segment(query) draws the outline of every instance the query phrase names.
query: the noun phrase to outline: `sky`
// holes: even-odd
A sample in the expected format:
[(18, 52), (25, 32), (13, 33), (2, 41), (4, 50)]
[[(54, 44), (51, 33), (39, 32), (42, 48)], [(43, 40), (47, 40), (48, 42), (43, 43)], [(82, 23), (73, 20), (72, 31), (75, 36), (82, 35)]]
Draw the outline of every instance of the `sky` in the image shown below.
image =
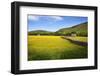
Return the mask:
[(28, 15), (28, 31), (41, 30), (49, 31), (54, 32), (62, 28), (72, 27), (73, 26), (78, 24), (83, 23), (88, 21), (88, 18), (86, 17), (70, 16), (56, 16), (42, 15)]

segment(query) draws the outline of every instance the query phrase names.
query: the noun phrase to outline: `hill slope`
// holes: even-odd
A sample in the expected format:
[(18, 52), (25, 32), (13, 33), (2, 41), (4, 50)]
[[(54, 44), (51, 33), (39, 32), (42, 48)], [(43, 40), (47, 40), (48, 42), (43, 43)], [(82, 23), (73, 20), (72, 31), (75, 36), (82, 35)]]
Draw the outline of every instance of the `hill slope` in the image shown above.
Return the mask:
[(53, 33), (48, 31), (42, 30), (34, 30), (36, 31), (31, 31), (27, 33), (30, 35), (39, 35), (37, 34), (44, 35), (48, 35)]
[(73, 32), (74, 32), (78, 35), (87, 36), (88, 33), (87, 28), (88, 30), (88, 25), (87, 27), (88, 23), (86, 22), (84, 23), (83, 23), (76, 25), (72, 27), (60, 29), (61, 30), (56, 31), (59, 35), (60, 33), (69, 35), (70, 34)]

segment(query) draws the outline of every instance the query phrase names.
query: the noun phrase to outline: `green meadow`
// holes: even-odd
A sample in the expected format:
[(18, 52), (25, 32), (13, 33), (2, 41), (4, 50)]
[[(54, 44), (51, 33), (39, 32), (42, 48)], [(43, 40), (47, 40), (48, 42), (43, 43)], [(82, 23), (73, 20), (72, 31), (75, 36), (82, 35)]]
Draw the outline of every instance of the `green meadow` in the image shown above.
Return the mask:
[(66, 37), (72, 40), (84, 42), (88, 42), (88, 38), (86, 37)]
[[(75, 44), (65, 39), (64, 39), (60, 36), (39, 36), (29, 35), (28, 38), (28, 59), (29, 61), (34, 60), (50, 60), (65, 59), (76, 59), (83, 58), (87, 58), (88, 56), (87, 46), (83, 46)], [(84, 41), (82, 42), (87, 42), (87, 37), (69, 37), (75, 40)]]

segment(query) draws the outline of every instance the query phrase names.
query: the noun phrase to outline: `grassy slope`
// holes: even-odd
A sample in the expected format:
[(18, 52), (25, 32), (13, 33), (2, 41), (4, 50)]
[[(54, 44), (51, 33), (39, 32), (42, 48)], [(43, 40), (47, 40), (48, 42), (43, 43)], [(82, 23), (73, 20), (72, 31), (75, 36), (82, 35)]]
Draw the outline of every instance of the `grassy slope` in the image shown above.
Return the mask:
[(87, 21), (86, 23), (82, 23), (74, 26), (72, 27), (59, 29), (59, 30), (55, 32), (51, 32), (43, 30), (37, 30), (28, 32), (29, 35), (31, 35), (34, 34), (32, 35), (37, 34), (35, 35), (40, 34), (52, 34), (56, 33), (54, 34), (58, 33), (62, 34), (65, 33), (69, 33), (74, 32), (84, 34), (88, 35), (87, 34)]
[(31, 31), (27, 33), (30, 35), (31, 35), (34, 34), (32, 35), (37, 34), (35, 35), (40, 34), (49, 34), (53, 33), (48, 31), (42, 30), (34, 30), (36, 31)]
[(80, 33), (86, 33), (87, 35), (87, 27), (88, 29), (87, 25), (87, 21), (86, 23), (79, 24), (72, 27), (66, 28), (61, 29), (56, 32), (64, 32), (69, 33), (73, 32)]
[(28, 36), (28, 60), (50, 60), (54, 59), (52, 60), (57, 59), (69, 59), (82, 58), (86, 58), (87, 56), (87, 47), (80, 46), (75, 44), (71, 43), (67, 40), (62, 39), (60, 36)]

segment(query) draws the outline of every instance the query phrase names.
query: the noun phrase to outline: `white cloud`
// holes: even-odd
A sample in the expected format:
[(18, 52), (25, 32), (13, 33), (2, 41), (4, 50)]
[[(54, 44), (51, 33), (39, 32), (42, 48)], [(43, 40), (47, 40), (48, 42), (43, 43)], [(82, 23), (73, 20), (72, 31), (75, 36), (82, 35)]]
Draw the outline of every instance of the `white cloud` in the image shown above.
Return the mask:
[(39, 17), (37, 16), (33, 16), (32, 15), (28, 16), (29, 21), (30, 20), (34, 20), (35, 21), (39, 20)]
[(63, 18), (59, 16), (49, 16), (52, 18), (58, 21), (61, 20), (63, 20)]
[[(30, 20), (37, 21), (41, 18), (44, 17), (47, 17), (45, 16), (37, 16), (32, 15), (28, 16), (29, 21)], [(56, 21), (64, 20), (63, 19), (63, 17), (59, 16), (47, 16), (48, 17), (46, 18), (50, 18)]]

